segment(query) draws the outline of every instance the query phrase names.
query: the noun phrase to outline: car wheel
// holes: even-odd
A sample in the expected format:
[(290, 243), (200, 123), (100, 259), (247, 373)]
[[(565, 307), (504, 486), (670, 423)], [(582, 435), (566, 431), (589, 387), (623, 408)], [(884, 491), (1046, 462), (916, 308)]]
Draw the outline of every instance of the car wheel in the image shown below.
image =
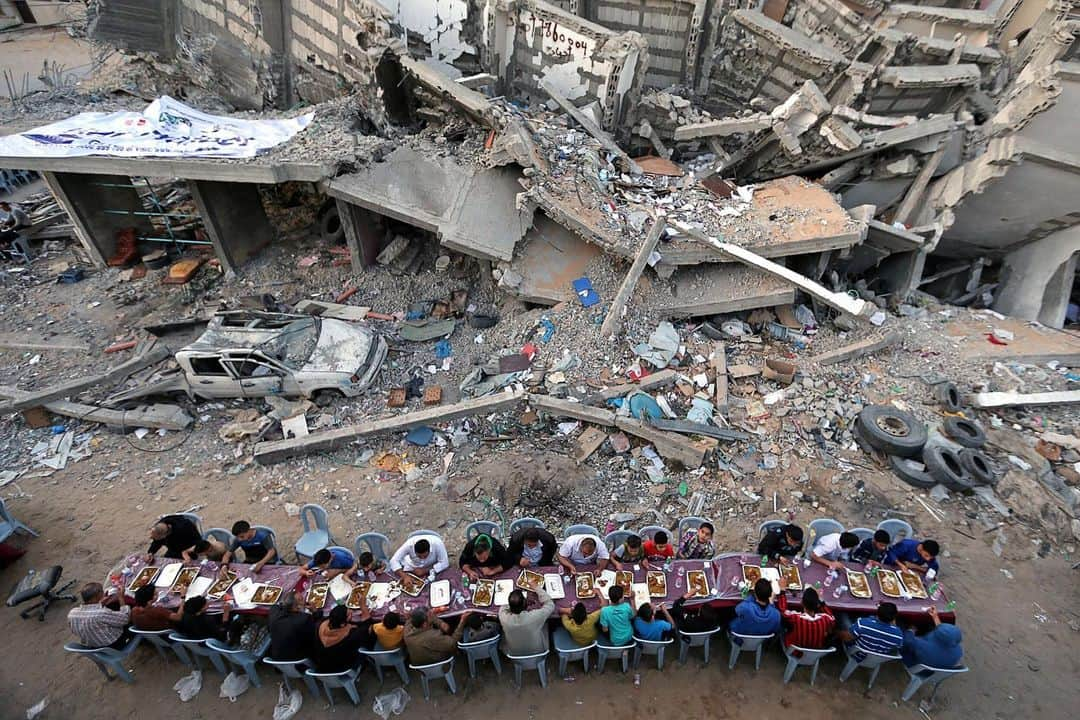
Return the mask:
[(918, 489), (929, 490), (940, 482), (929, 474), (921, 463), (914, 459), (890, 455), (888, 461), (893, 473), (907, 484)]
[(919, 455), (927, 440), (927, 433), (925, 425), (913, 415), (890, 406), (872, 405), (864, 408), (859, 415), (859, 423), (869, 444), (889, 454), (904, 457), (914, 457)]
[(961, 462), (958, 452), (944, 444), (933, 444), (925, 447), (923, 454), (923, 460), (928, 474), (948, 489), (957, 492), (963, 492), (971, 490), (973, 486), (972, 478), (968, 475)]
[(345, 237), (344, 229), (336, 204), (331, 204), (323, 212), (319, 220), (320, 235), (323, 242), (330, 244), (343, 244)]
[(867, 454), (872, 455), (876, 454), (878, 451), (869, 441), (865, 432), (860, 423), (857, 417), (851, 427), (851, 433), (854, 440), (861, 450)]
[(963, 418), (949, 417), (944, 420), (942, 430), (945, 435), (961, 446), (969, 448), (981, 448), (986, 442), (985, 432), (977, 422)]
[(949, 412), (959, 412), (961, 409), (961, 403), (959, 390), (955, 384), (951, 382), (944, 382), (935, 386), (934, 391), (934, 396), (936, 400), (943, 408)]
[(959, 452), (960, 463), (976, 485), (987, 485), (992, 486), (996, 484), (997, 477), (994, 471), (989, 457), (980, 450), (972, 448), (965, 448)]

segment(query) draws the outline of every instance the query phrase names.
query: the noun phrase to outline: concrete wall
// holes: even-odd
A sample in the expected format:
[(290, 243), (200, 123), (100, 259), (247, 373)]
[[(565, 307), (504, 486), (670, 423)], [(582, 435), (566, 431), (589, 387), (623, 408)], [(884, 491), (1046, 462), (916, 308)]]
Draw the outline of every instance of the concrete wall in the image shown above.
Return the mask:
[(420, 36), (434, 59), (451, 64), (465, 53), (476, 54), (476, 47), (465, 38), (465, 29), (470, 8), (468, 0), (377, 0), (391, 14), (395, 22), (403, 28)]
[(825, 45), (845, 54), (851, 53), (865, 44), (870, 38), (870, 25), (857, 13), (838, 0), (792, 0), (788, 5), (784, 18), (784, 24)]
[(174, 51), (175, 5), (169, 0), (111, 0), (107, 3), (98, 5), (95, 13), (90, 14), (88, 34), (118, 47), (134, 51), (159, 52), (170, 58)]

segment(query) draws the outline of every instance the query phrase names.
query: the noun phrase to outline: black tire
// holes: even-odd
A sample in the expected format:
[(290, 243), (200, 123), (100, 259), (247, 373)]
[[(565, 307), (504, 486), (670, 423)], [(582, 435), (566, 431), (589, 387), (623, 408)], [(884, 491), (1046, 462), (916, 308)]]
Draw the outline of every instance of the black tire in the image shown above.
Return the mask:
[(960, 393), (956, 385), (951, 382), (944, 382), (934, 386), (934, 396), (938, 403), (945, 409), (950, 412), (959, 412), (961, 409)]
[(974, 485), (985, 485), (992, 486), (996, 484), (997, 479), (990, 458), (980, 450), (972, 448), (965, 448), (958, 453), (961, 463), (967, 473), (971, 478)]
[(859, 423), (866, 439), (872, 446), (883, 451), (887, 454), (903, 457), (917, 457), (926, 443), (928, 437), (925, 425), (911, 414), (889, 406), (879, 405), (872, 405), (864, 408), (859, 415)]
[(928, 474), (951, 491), (960, 492), (970, 491), (973, 486), (972, 480), (962, 465), (958, 452), (943, 444), (935, 443), (925, 447), (923, 453), (923, 460)]
[(857, 417), (851, 427), (851, 432), (854, 440), (861, 450), (867, 454), (874, 455), (879, 451), (869, 443), (865, 432), (862, 428)]
[(917, 460), (890, 455), (888, 461), (893, 473), (907, 484), (918, 489), (929, 490), (939, 483), (936, 479), (924, 470), (919, 469)]
[(986, 442), (985, 432), (977, 422), (963, 418), (949, 417), (943, 421), (942, 430), (945, 435), (958, 444), (967, 448), (981, 448)]
[(343, 244), (345, 240), (344, 229), (335, 203), (327, 206), (320, 216), (319, 221), (320, 235), (323, 242), (331, 244)]

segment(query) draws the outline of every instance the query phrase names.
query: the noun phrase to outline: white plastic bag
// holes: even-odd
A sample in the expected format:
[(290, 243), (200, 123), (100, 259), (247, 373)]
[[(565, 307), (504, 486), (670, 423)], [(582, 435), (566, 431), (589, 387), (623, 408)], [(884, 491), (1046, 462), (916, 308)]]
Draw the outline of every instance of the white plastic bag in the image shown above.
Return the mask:
[(279, 696), (278, 703), (273, 712), (273, 720), (291, 720), (302, 706), (302, 694), (297, 688), (290, 692), (286, 691), (284, 684), (279, 684)]
[(197, 696), (201, 690), (202, 682), (202, 672), (195, 669), (192, 673), (180, 679), (173, 687), (177, 691), (182, 702), (187, 702)]
[(239, 675), (230, 671), (223, 681), (220, 690), (219, 696), (223, 698), (227, 698), (234, 703), (238, 696), (249, 690), (250, 682), (246, 675)]
[(398, 688), (389, 693), (376, 696), (372, 708), (375, 713), (385, 720), (389, 718), (391, 714), (400, 715), (405, 709), (410, 699), (409, 694), (402, 688)]

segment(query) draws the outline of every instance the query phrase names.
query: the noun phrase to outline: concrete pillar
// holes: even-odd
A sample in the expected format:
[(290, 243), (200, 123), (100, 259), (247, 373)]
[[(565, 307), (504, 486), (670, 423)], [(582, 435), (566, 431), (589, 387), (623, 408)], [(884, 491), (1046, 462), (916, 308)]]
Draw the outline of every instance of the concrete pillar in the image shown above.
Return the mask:
[(1056, 232), (1026, 245), (1008, 254), (1003, 260), (999, 288), (993, 307), (995, 311), (1023, 319), (1036, 320), (1049, 327), (1063, 328), (1068, 303), (1076, 272), (1080, 242), (1080, 226), (1074, 226)]
[(881, 261), (876, 271), (876, 275), (882, 283), (885, 290), (893, 294), (901, 302), (906, 302), (913, 291), (918, 289), (923, 275), (927, 251), (922, 249), (893, 254)]
[(94, 264), (103, 268), (116, 250), (116, 234), (121, 229), (135, 227), (137, 235), (152, 235), (153, 229), (147, 216), (131, 214), (144, 211), (144, 206), (129, 177), (117, 175), (99, 175), (55, 172), (43, 172), (44, 180), (60, 206), (66, 211), (73, 225), (76, 235)]
[(252, 183), (241, 183), (195, 180), (190, 180), (188, 184), (206, 230), (223, 268), (227, 271), (236, 272), (243, 263), (273, 240), (273, 230), (265, 213), (257, 186)]
[(377, 256), (381, 250), (384, 234), (381, 222), (376, 214), (340, 199), (336, 199), (336, 205), (350, 252), (352, 269), (356, 272), (360, 272), (366, 267), (373, 265)]

